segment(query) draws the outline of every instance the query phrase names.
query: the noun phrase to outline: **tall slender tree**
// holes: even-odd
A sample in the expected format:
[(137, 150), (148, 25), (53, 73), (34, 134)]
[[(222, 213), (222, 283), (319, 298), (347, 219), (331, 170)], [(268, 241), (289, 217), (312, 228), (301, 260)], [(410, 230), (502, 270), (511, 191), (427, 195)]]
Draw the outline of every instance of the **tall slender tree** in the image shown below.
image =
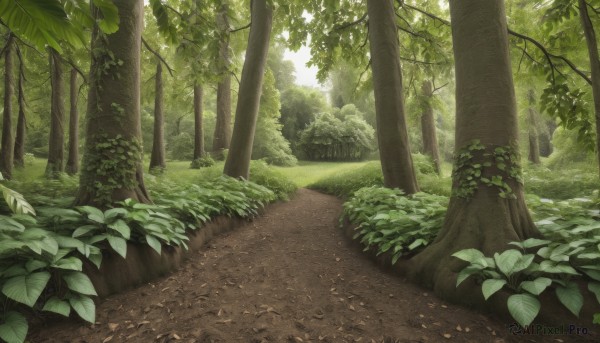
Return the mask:
[(11, 179), (12, 177), (14, 150), (14, 142), (12, 130), (12, 115), (13, 109), (12, 102), (14, 95), (14, 79), (13, 75), (14, 71), (13, 61), (15, 49), (15, 37), (9, 32), (5, 47), (4, 48), (4, 65), (5, 69), (4, 82), (4, 107), (3, 118), (2, 137), (0, 151), (0, 171), (5, 179)]
[(533, 90), (529, 90), (527, 97), (528, 97), (527, 121), (528, 133), (529, 148), (528, 155), (528, 160), (532, 163), (536, 164), (540, 164), (540, 152), (539, 141), (537, 113), (535, 107), (535, 94)]
[[(118, 9), (120, 24), (118, 32), (110, 34), (101, 33), (96, 26), (92, 34), (92, 60), (89, 79), (90, 83), (86, 124), (86, 140), (81, 172), (79, 193), (76, 200), (76, 204), (93, 204), (102, 206), (129, 198), (146, 203), (151, 202), (145, 187), (143, 178), (140, 112), (140, 64), (141, 38), (144, 0), (114, 1)], [(99, 15), (99, 10), (94, 8), (93, 13), (96, 19)]]
[(224, 169), (224, 174), (233, 177), (249, 178), (249, 167), (259, 106), (272, 25), (273, 5), (266, 0), (252, 0), (251, 5), (251, 24), (246, 53), (240, 84), (233, 135), (229, 153), (227, 157)]
[(193, 160), (199, 159), (203, 157), (205, 153), (204, 141), (203, 124), (203, 90), (201, 85), (197, 82), (195, 82), (193, 91), (194, 93), (194, 125), (195, 123), (194, 132), (194, 151)]
[(49, 48), (49, 58), (51, 73), (51, 113), (49, 143), (49, 152), (45, 175), (50, 178), (54, 178), (64, 171), (64, 106), (64, 84), (62, 63), (61, 58), (56, 50)]
[(431, 157), (433, 162), (436, 173), (440, 174), (440, 161), (439, 152), (433, 107), (431, 103), (433, 95), (433, 87), (431, 81), (424, 81), (422, 85), (422, 95), (424, 99), (424, 104), (423, 112), (421, 116), (421, 125), (423, 145), (423, 149), (424, 153)]
[(402, 80), (397, 31), (393, 4), (392, 0), (368, 0), (367, 5), (369, 20), (369, 38), (376, 110), (377, 134), (385, 186), (391, 188), (399, 188), (409, 195), (419, 191), (412, 161), (408, 139), (404, 110), (404, 103), (402, 87)]
[(77, 85), (78, 71), (74, 68), (72, 68), (70, 74), (70, 108), (69, 131), (68, 154), (68, 158), (66, 166), (66, 172), (71, 175), (77, 174), (79, 171), (79, 122), (78, 97)]
[[(442, 229), (432, 244), (412, 259), (411, 277), (434, 289), (436, 293), (446, 298), (463, 302), (477, 301), (478, 297), (467, 297), (456, 289), (456, 274), (463, 265), (450, 255), (461, 249), (476, 248), (488, 256), (508, 248), (508, 242), (540, 236), (526, 207), (520, 176), (516, 103), (509, 54), (504, 0), (450, 0), (451, 21), (455, 63), (456, 87), (456, 129), (455, 138), (457, 150), (453, 176), (453, 192)], [(491, 186), (485, 180), (501, 180), (501, 186)]]
[(19, 111), (18, 115), (16, 132), (14, 150), (14, 167), (24, 167), (25, 163), (24, 159), (25, 153), (26, 120), (26, 107), (24, 89), (25, 78), (24, 69), (24, 62), (22, 57), (20, 63), (18, 90), (18, 103)]
[(157, 170), (161, 171), (166, 168), (164, 134), (164, 94), (163, 87), (162, 66), (161, 61), (157, 61), (157, 65), (155, 79), (155, 96), (154, 119), (154, 128), (153, 143), (150, 163), (149, 167), (150, 171)]
[(230, 33), (230, 26), (228, 16), (229, 7), (228, 0), (221, 0), (221, 4), (217, 16), (217, 26), (220, 32), (221, 36), (219, 51), (220, 74), (217, 88), (216, 123), (213, 138), (213, 145), (212, 150), (216, 157), (221, 157), (223, 149), (229, 149), (232, 135), (231, 126), (231, 91), (230, 56), (229, 47)]

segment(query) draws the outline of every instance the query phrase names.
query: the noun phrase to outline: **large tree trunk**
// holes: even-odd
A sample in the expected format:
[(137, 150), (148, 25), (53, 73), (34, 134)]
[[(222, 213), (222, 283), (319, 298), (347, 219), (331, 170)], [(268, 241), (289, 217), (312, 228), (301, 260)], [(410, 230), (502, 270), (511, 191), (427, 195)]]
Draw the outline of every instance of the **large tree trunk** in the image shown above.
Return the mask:
[(421, 123), (423, 146), (424, 153), (431, 157), (433, 162), (436, 173), (440, 174), (440, 161), (436, 129), (433, 109), (431, 102), (433, 95), (432, 81), (423, 81), (422, 88), (423, 95), (426, 99), (425, 104), (421, 118)]
[(203, 123), (203, 91), (202, 86), (195, 82), (194, 87), (194, 117), (195, 127), (194, 134), (194, 153), (193, 160), (199, 159), (203, 157), (205, 152), (204, 144)]
[(79, 205), (89, 204), (103, 207), (130, 198), (148, 204), (150, 199), (143, 182), (140, 106), (140, 59), (143, 12), (143, 0), (115, 1), (118, 10), (120, 21), (119, 29), (115, 34), (105, 35), (95, 28), (92, 37), (92, 62), (90, 70), (90, 85), (86, 123), (86, 140), (81, 172), (79, 193), (75, 203)]
[(217, 87), (216, 122), (213, 140), (212, 150), (215, 157), (222, 160), (222, 154), (224, 149), (229, 149), (232, 135), (231, 128), (231, 77), (229, 69), (230, 62), (229, 45), (229, 38), (228, 5), (226, 1), (223, 1), (217, 19), (217, 25), (222, 34), (219, 53), (219, 63), (221, 70), (220, 80)]
[(64, 171), (64, 111), (64, 83), (62, 66), (60, 56), (56, 50), (50, 48), (49, 57), (51, 72), (51, 113), (49, 143), (49, 149), (48, 160), (45, 173), (47, 178), (56, 178), (60, 173)]
[(154, 125), (153, 146), (151, 156), (150, 166), (149, 167), (150, 171), (157, 170), (161, 172), (166, 168), (165, 156), (164, 131), (164, 114), (163, 93), (162, 70), (162, 64), (158, 61), (155, 79), (155, 97), (154, 120)]
[(14, 150), (14, 142), (12, 130), (12, 99), (14, 95), (13, 64), (13, 59), (15, 47), (15, 44), (13, 35), (9, 33), (5, 48), (4, 59), (5, 73), (4, 96), (4, 108), (3, 117), (2, 138), (0, 150), (0, 171), (5, 179), (11, 179), (12, 177)]
[[(532, 221), (524, 201), (523, 187), (518, 178), (510, 175), (520, 174), (516, 103), (509, 55), (504, 0), (450, 0), (450, 6), (455, 62), (456, 88), (456, 158), (453, 176), (453, 192), (442, 229), (433, 243), (412, 259), (409, 275), (412, 279), (434, 289), (438, 295), (449, 300), (480, 305), (483, 300), (482, 296), (473, 296), (473, 288), (469, 288), (466, 282), (457, 289), (455, 285), (457, 273), (465, 265), (451, 255), (460, 249), (477, 248), (488, 256), (508, 248), (508, 242), (541, 236)], [(484, 178), (490, 179), (494, 176), (502, 178), (509, 190), (503, 195), (498, 187), (487, 185)], [(481, 169), (481, 176), (471, 173), (478, 163)], [(473, 177), (475, 184), (471, 184), (467, 177)], [(503, 162), (494, 156), (505, 158)], [(484, 166), (489, 161), (492, 166)]]
[(408, 195), (419, 191), (412, 162), (404, 113), (404, 103), (402, 87), (402, 80), (396, 24), (392, 0), (368, 0), (367, 4), (369, 19), (369, 37), (376, 110), (377, 132), (381, 163), (385, 186), (389, 188), (400, 188)]
[(593, 25), (589, 16), (587, 6), (587, 2), (584, 0), (578, 0), (579, 12), (582, 25), (587, 44), (590, 65), (592, 85), (592, 90), (594, 102), (594, 110), (596, 122), (596, 148), (598, 159), (599, 176), (600, 174), (600, 60), (597, 40)]
[(19, 111), (17, 124), (15, 141), (14, 150), (14, 166), (20, 168), (24, 167), (25, 163), (24, 159), (25, 153), (26, 120), (25, 107), (24, 82), (25, 82), (23, 61), (21, 61), (19, 76), (18, 89), (18, 101)]
[(252, 16), (251, 25), (245, 59), (240, 84), (233, 135), (229, 153), (227, 157), (223, 173), (232, 177), (249, 179), (249, 168), (262, 88), (263, 81), (272, 25), (272, 5), (267, 4), (267, 0), (253, 0), (251, 10)]
[(539, 137), (537, 125), (537, 115), (536, 111), (534, 107), (535, 101), (535, 95), (532, 89), (528, 94), (529, 101), (528, 116), (528, 133), (529, 147), (528, 160), (532, 163), (536, 164), (540, 164), (540, 158)]
[(66, 172), (71, 175), (77, 174), (79, 171), (79, 113), (77, 105), (78, 100), (77, 81), (78, 74), (77, 70), (73, 68), (70, 74), (70, 112), (69, 129), (68, 158), (66, 168)]

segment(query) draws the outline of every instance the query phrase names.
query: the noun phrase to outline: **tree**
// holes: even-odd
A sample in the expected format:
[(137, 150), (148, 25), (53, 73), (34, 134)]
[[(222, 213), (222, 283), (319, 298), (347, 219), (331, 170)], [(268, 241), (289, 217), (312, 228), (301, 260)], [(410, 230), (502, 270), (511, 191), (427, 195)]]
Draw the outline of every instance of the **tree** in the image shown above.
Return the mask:
[(529, 147), (528, 154), (528, 160), (532, 163), (536, 164), (540, 164), (540, 151), (539, 142), (537, 113), (534, 107), (535, 101), (535, 95), (533, 90), (528, 91), (528, 103), (529, 105), (527, 111), (527, 122)]
[(251, 24), (246, 53), (240, 84), (233, 135), (229, 153), (225, 163), (224, 174), (232, 177), (249, 179), (249, 167), (259, 106), (265, 68), (269, 45), (272, 26), (273, 5), (266, 0), (253, 0), (251, 7)]
[(326, 99), (320, 91), (304, 87), (293, 86), (281, 93), (281, 114), (280, 121), (283, 126), (282, 131), (283, 136), (289, 141), (293, 152), (297, 154), (297, 146), (299, 139), (299, 133), (303, 130), (314, 120), (316, 115), (327, 110), (327, 106)]
[(228, 0), (222, 0), (217, 16), (217, 25), (220, 31), (221, 37), (219, 52), (220, 78), (217, 88), (217, 119), (213, 139), (213, 145), (212, 149), (217, 157), (221, 157), (223, 149), (229, 149), (232, 136), (231, 127), (231, 92), (230, 57), (229, 46), (230, 26), (228, 18), (228, 13), (229, 9)]
[(20, 63), (18, 90), (18, 101), (19, 111), (18, 115), (16, 132), (14, 150), (14, 167), (24, 167), (25, 146), (26, 126), (26, 115), (25, 111), (26, 109), (24, 85), (25, 81), (24, 66), (24, 62), (22, 57)]
[(74, 68), (72, 68), (70, 74), (70, 108), (69, 131), (68, 154), (68, 158), (65, 170), (68, 174), (73, 175), (79, 173), (79, 118), (78, 103), (77, 99), (78, 95), (77, 86), (77, 79), (78, 71)]
[(422, 95), (424, 99), (424, 106), (421, 118), (421, 125), (423, 146), (423, 150), (425, 154), (431, 157), (433, 162), (436, 173), (440, 174), (440, 161), (436, 129), (435, 120), (431, 100), (433, 96), (433, 89), (431, 81), (424, 81), (422, 85)]
[(456, 158), (453, 176), (452, 196), (442, 229), (432, 244), (411, 260), (412, 264), (409, 276), (434, 290), (443, 297), (462, 302), (477, 301), (470, 293), (467, 297), (461, 290), (472, 292), (465, 286), (456, 289), (456, 274), (463, 266), (459, 260), (451, 257), (454, 252), (468, 248), (477, 248), (487, 256), (506, 249), (509, 241), (518, 241), (541, 236), (532, 221), (524, 201), (523, 187), (520, 175), (516, 103), (508, 47), (507, 27), (503, 0), (450, 0), (455, 63), (456, 87)]
[[(140, 112), (140, 67), (141, 35), (143, 16), (143, 0), (115, 1), (118, 10), (120, 23), (119, 31), (111, 34), (105, 34), (95, 27), (92, 33), (92, 60), (89, 79), (90, 83), (86, 123), (86, 140), (81, 172), (79, 193), (76, 201), (77, 205), (90, 204), (102, 206), (130, 198), (143, 203), (149, 203), (150, 199), (143, 182)], [(99, 14), (97, 10), (93, 12), (96, 18)]]
[(160, 60), (157, 63), (155, 79), (155, 94), (154, 117), (154, 128), (153, 143), (150, 163), (149, 167), (150, 171), (158, 171), (162, 172), (166, 167), (165, 154), (164, 131), (164, 93), (163, 88), (162, 65)]
[(45, 173), (47, 178), (55, 178), (64, 171), (63, 157), (64, 153), (64, 85), (62, 63), (61, 58), (56, 50), (49, 48), (49, 57), (51, 73), (51, 87), (52, 91), (51, 100), (49, 148), (48, 160)]
[(368, 0), (367, 4), (369, 19), (369, 37), (374, 90), (375, 94), (377, 133), (385, 186), (391, 188), (400, 188), (407, 194), (418, 192), (418, 188), (408, 141), (404, 112), (401, 69), (399, 56), (398, 37), (392, 0)]
[(12, 101), (14, 94), (13, 60), (15, 49), (15, 37), (9, 32), (5, 47), (4, 48), (4, 65), (5, 69), (4, 82), (4, 108), (3, 117), (2, 138), (0, 150), (0, 171), (5, 179), (11, 179), (12, 177), (14, 150), (14, 143), (12, 129)]
[(195, 81), (193, 90), (194, 94), (194, 135), (194, 151), (193, 160), (199, 159), (203, 157), (205, 153), (204, 143), (203, 122), (203, 90), (201, 86)]

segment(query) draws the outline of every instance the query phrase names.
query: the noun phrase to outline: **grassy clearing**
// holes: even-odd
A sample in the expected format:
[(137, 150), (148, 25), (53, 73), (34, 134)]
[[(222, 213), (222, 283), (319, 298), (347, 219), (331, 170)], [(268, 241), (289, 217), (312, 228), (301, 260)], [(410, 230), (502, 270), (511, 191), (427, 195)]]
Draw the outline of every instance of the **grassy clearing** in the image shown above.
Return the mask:
[(291, 167), (273, 167), (273, 169), (277, 170), (293, 182), (299, 187), (305, 187), (318, 181), (324, 178), (330, 177), (336, 174), (358, 169), (370, 162), (319, 162), (299, 161), (297, 166)]

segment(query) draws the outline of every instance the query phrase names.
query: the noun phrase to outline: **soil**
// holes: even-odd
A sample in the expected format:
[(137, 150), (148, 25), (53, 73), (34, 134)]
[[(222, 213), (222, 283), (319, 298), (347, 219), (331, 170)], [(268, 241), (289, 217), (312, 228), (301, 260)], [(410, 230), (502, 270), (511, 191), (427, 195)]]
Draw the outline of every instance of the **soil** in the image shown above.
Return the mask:
[(467, 309), (441, 301), (428, 291), (413, 285), (401, 278), (383, 271), (353, 247), (337, 226), (342, 204), (339, 199), (302, 188), (291, 201), (270, 206), (266, 213), (243, 227), (215, 238), (203, 249), (192, 254), (190, 260), (179, 270), (166, 277), (133, 290), (103, 299), (97, 307), (97, 324), (91, 325), (73, 319), (31, 328), (29, 342), (183, 342), (187, 343), (232, 342), (443, 342), (569, 342), (583, 340), (583, 337), (562, 335), (552, 336), (513, 336), (507, 323)]

